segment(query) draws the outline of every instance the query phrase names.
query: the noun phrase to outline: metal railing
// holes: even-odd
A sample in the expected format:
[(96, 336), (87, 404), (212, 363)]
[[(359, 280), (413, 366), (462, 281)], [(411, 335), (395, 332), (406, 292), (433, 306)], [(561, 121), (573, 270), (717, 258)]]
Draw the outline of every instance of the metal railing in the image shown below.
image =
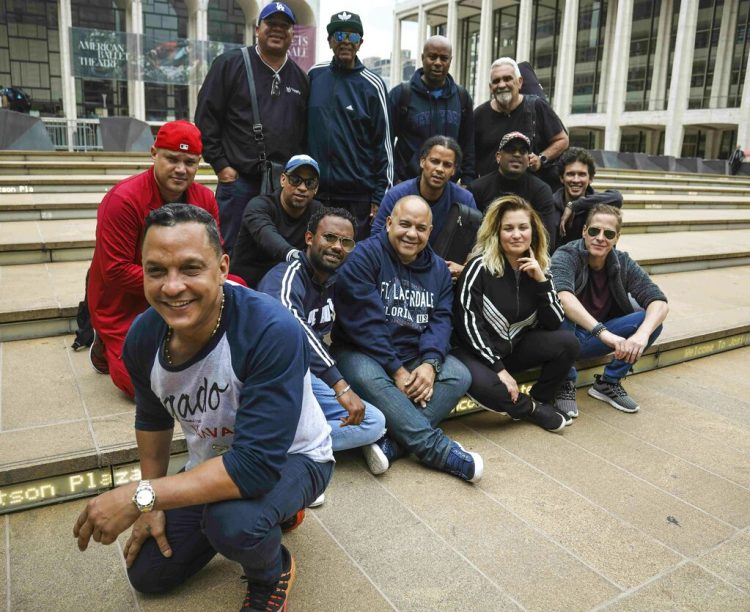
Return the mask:
[(55, 150), (68, 151), (96, 151), (103, 150), (99, 120), (95, 119), (83, 119), (71, 120), (51, 118), (42, 118), (43, 123), (54, 145)]

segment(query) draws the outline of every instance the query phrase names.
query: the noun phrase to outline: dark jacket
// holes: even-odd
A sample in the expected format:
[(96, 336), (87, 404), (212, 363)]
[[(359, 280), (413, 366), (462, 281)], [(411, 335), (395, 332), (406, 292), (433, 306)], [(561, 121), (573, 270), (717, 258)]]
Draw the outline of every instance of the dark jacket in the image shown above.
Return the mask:
[(234, 248), (230, 265), (231, 273), (239, 275), (252, 287), (256, 287), (263, 275), (275, 265), (290, 258), (291, 254), (305, 248), (304, 237), (310, 217), (323, 205), (316, 200), (312, 200), (301, 217), (295, 219), (285, 212), (280, 201), (281, 189), (271, 194), (257, 196), (249, 201), (243, 214), (242, 223)]
[(506, 259), (504, 275), (498, 278), (485, 268), (481, 255), (469, 261), (458, 280), (454, 300), (454, 344), (466, 349), (482, 360), (497, 373), (505, 369), (502, 359), (512, 353), (514, 347), (521, 339), (528, 328), (535, 327), (552, 330), (558, 329), (564, 318), (563, 309), (550, 277), (544, 282), (539, 283), (523, 272), (517, 275)]
[[(644, 270), (625, 252), (613, 248), (606, 260), (606, 267), (610, 293), (614, 301), (622, 313), (629, 314), (640, 308), (645, 310), (652, 301), (667, 301), (667, 298)], [(589, 256), (583, 238), (564, 245), (555, 251), (551, 263), (551, 272), (558, 292), (569, 291), (579, 298), (586, 286), (589, 278)]]
[(388, 232), (382, 232), (358, 244), (338, 273), (335, 305), (337, 314), (332, 335), (334, 349), (349, 348), (362, 352), (377, 362), (391, 375), (406, 363), (417, 358), (444, 361), (449, 345), (451, 329), (452, 284), (447, 264), (427, 246), (411, 264), (402, 264), (388, 239)]
[[(571, 202), (573, 214), (570, 224), (566, 229), (565, 237), (560, 236), (558, 227), (557, 240), (557, 247), (567, 243), (581, 238), (584, 224), (590, 210), (597, 204), (607, 204), (621, 209), (623, 203), (623, 196), (618, 190), (607, 190), (600, 192), (595, 192), (593, 188), (589, 185), (584, 196)], [(563, 186), (552, 195), (559, 219), (563, 212), (565, 207), (565, 191)]]
[(321, 379), (330, 387), (343, 378), (336, 367), (334, 359), (330, 355), (324, 342), (324, 337), (331, 332), (335, 315), (334, 306), (335, 284), (336, 276), (332, 274), (323, 285), (314, 280), (314, 270), (306, 254), (303, 253), (298, 260), (277, 264), (264, 276), (258, 286), (258, 290), (268, 294), (280, 301), (294, 316), (303, 328), (311, 350), (310, 369), (313, 375)]
[[(204, 148), (203, 155), (217, 173), (229, 165), (245, 177), (259, 177), (258, 152), (252, 128), (254, 122), (245, 67), (240, 48), (220, 55), (213, 63), (199, 91), (195, 116), (195, 123), (201, 131)], [(307, 76), (290, 57), (280, 72), (281, 88), (279, 97), (270, 96), (273, 71), (260, 60), (254, 47), (249, 50), (267, 157), (272, 161), (283, 164), (293, 155), (304, 152), (309, 88)]]
[[(463, 102), (458, 86), (449, 74), (439, 96), (433, 96), (422, 79), (424, 68), (419, 68), (408, 83), (402, 83), (394, 87), (389, 94), (389, 105), (394, 127), (394, 137), (398, 138), (395, 150), (395, 168), (397, 180), (404, 181), (420, 174), (419, 155), (422, 145), (430, 136), (441, 135), (452, 137), (459, 143), (463, 154), (462, 167), (457, 169), (453, 180), (462, 179), (463, 184), (468, 184), (475, 178), (474, 159), (474, 129), (473, 102), (467, 91), (463, 90)], [(402, 109), (403, 88), (409, 88), (408, 105)]]
[(357, 59), (353, 70), (343, 69), (334, 62), (316, 65), (309, 71), (310, 87), (307, 138), (310, 153), (320, 165), (320, 196), (347, 195), (359, 201), (380, 202), (386, 191), (393, 183), (393, 169), (392, 132), (387, 104), (387, 91), (381, 78), (369, 70)]

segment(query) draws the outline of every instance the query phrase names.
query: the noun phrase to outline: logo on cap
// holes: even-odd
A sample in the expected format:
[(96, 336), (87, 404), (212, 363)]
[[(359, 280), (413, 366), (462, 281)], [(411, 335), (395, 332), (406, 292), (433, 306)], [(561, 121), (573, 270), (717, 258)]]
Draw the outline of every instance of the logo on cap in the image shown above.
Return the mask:
[(185, 143), (181, 143), (179, 146), (180, 150), (184, 150), (185, 151), (189, 150), (189, 145)]
[(277, 11), (283, 12), (285, 11), (285, 7), (283, 3), (277, 1), (276, 6)]
[(337, 16), (340, 20), (345, 21), (349, 20), (352, 16), (352, 15), (345, 12), (345, 11), (343, 12), (338, 14)]

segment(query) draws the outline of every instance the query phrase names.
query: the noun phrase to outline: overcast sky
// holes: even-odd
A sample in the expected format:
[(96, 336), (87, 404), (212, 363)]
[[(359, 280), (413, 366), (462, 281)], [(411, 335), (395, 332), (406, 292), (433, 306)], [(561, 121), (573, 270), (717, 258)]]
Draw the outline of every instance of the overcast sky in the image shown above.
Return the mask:
[[(327, 44), (325, 26), (329, 21), (332, 14), (345, 9), (352, 13), (352, 9), (361, 17), (364, 31), (364, 40), (359, 53), (360, 58), (375, 56), (387, 58), (391, 55), (393, 24), (393, 11), (395, 3), (393, 0), (367, 0), (367, 2), (354, 2), (343, 0), (320, 0), (320, 26), (317, 33), (317, 61), (324, 61), (331, 57), (331, 52)], [(402, 48), (411, 48), (414, 55), (416, 44), (411, 44), (411, 39), (415, 38), (416, 32), (416, 24), (414, 24), (414, 36), (408, 36), (410, 23), (403, 26), (402, 39)]]

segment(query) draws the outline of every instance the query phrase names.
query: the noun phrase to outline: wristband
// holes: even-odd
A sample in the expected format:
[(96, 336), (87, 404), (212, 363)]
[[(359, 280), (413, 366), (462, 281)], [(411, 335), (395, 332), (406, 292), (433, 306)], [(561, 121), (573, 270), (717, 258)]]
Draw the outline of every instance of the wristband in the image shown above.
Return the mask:
[(338, 399), (345, 394), (351, 390), (351, 386), (349, 385), (348, 385), (340, 392), (341, 393), (335, 394), (334, 399)]
[(599, 337), (603, 332), (608, 330), (607, 329), (606, 327), (603, 323), (599, 322), (591, 329), (590, 334), (595, 337), (599, 338)]

